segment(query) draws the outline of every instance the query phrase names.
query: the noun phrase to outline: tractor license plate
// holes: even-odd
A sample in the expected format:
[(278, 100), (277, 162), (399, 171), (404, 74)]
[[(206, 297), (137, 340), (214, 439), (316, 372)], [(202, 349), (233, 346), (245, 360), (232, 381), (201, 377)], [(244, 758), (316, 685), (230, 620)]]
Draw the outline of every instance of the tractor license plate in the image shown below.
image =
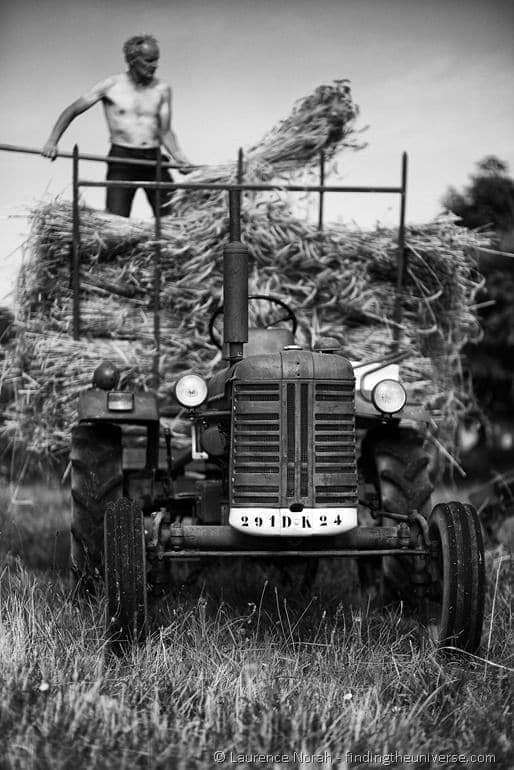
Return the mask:
[(337, 534), (357, 526), (356, 508), (311, 509), (299, 512), (277, 509), (250, 509), (232, 508), (230, 512), (229, 524), (240, 531), (262, 536), (269, 535), (296, 536), (327, 535)]

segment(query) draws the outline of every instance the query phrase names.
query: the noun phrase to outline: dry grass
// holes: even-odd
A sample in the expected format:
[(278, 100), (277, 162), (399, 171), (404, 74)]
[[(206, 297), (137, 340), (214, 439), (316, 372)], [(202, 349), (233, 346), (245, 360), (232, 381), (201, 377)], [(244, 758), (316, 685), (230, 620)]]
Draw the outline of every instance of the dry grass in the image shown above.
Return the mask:
[[(510, 695), (513, 661), (510, 585), (514, 572), (511, 560), (500, 550), (488, 554), (489, 589), (483, 647), (490, 664), (472, 656), (446, 657), (436, 653), (417, 624), (397, 612), (372, 613), (349, 603), (355, 592), (352, 570), (329, 561), (311, 597), (299, 596), (294, 586), (276, 585), (277, 572), (265, 567), (248, 570), (248, 563), (214, 566), (191, 588), (179, 588), (153, 608), (152, 636), (147, 645), (122, 660), (110, 656), (102, 638), (102, 604), (72, 603), (65, 577), (51, 571), (42, 572), (26, 566), (32, 562), (44, 566), (26, 541), (25, 562), (4, 554), (0, 580), (0, 730), (1, 766), (8, 768), (213, 768), (213, 752), (266, 754), (321, 753), (345, 757), (346, 752), (403, 753), (495, 754), (495, 767), (507, 768), (512, 757)], [(42, 500), (40, 544), (52, 542), (52, 531), (62, 529), (62, 503)], [(29, 524), (22, 515), (4, 512), (2, 530), (9, 520), (20, 541), (38, 525), (36, 515)], [(240, 761), (240, 767), (315, 767), (292, 759), (286, 763)], [(353, 765), (334, 759), (333, 767), (345, 768)], [(432, 767), (457, 767), (458, 763), (433, 763)], [(53, 564), (49, 547), (47, 565)]]

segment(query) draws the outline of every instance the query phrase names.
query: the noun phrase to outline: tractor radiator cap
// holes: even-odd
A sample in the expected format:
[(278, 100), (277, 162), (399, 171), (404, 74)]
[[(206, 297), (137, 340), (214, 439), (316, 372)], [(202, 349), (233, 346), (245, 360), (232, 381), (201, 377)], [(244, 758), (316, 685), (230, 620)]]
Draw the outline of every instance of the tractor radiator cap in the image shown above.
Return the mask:
[(314, 352), (327, 353), (333, 353), (341, 349), (341, 344), (336, 338), (332, 337), (325, 337), (320, 339), (314, 344), (312, 348)]

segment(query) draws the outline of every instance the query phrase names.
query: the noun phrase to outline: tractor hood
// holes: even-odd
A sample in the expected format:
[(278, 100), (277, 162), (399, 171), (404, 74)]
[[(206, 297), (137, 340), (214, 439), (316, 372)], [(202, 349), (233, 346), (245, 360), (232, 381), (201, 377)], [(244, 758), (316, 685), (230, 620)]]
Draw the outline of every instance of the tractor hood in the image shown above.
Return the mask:
[(233, 368), (233, 378), (243, 380), (257, 380), (270, 379), (274, 380), (287, 379), (333, 379), (354, 380), (353, 368), (349, 360), (337, 355), (320, 353), (297, 349), (285, 350), (275, 354), (251, 356), (237, 363)]
[(211, 378), (208, 385), (208, 401), (214, 406), (217, 401), (225, 397), (227, 384), (235, 380), (256, 381), (261, 380), (328, 379), (354, 381), (354, 375), (352, 366), (349, 360), (338, 355), (318, 353), (304, 350), (295, 349), (281, 351), (277, 353), (250, 356), (218, 373)]

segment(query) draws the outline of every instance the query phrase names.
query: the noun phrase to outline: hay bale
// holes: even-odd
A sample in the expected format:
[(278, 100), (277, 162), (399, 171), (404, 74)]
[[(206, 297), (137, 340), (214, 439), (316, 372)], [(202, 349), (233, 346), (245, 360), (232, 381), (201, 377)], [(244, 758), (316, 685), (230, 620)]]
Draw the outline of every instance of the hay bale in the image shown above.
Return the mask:
[[(121, 368), (124, 383), (137, 387), (150, 387), (153, 355), (153, 320), (151, 300), (153, 254), (148, 242), (149, 230), (136, 221), (129, 233), (129, 256), (124, 256), (119, 242), (110, 250), (108, 238), (99, 250), (98, 222), (108, 217), (85, 207), (81, 213), (83, 253), (81, 301), (83, 341), (70, 340), (71, 296), (68, 277), (71, 236), (71, 207), (59, 202), (56, 207), (60, 235), (55, 234), (52, 204), (38, 209), (34, 236), (40, 244), (40, 228), (54, 233), (46, 249), (34, 253), (36, 266), (27, 263), (18, 297), (25, 333), (18, 338), (18, 352), (24, 356), (24, 381), (18, 391), (16, 429), (31, 451), (52, 453), (66, 449), (78, 391), (88, 386), (93, 369), (102, 358), (110, 358)], [(371, 232), (332, 227), (320, 235), (313, 226), (297, 220), (285, 206), (264, 205), (244, 210), (241, 233), (250, 250), (250, 293), (279, 294), (298, 309), (300, 339), (308, 346), (323, 334), (338, 338), (346, 354), (354, 360), (377, 360), (391, 353), (393, 345), (393, 312), (397, 249), (395, 231), (382, 229)], [(471, 399), (460, 370), (460, 349), (479, 332), (472, 301), (481, 281), (470, 256), (477, 239), (466, 230), (444, 221), (408, 229), (409, 268), (403, 301), (402, 342), (402, 375), (411, 394), (439, 411), (445, 422), (444, 444), (450, 448), (456, 420)], [(207, 210), (200, 233), (197, 215), (182, 218), (180, 232), (172, 225), (163, 232), (162, 344), (160, 361), (162, 402), (169, 402), (173, 382), (182, 372), (193, 370), (209, 377), (221, 359), (206, 337), (208, 320), (221, 299), (222, 249), (227, 239), (226, 224), (218, 222), (215, 236)], [(135, 297), (108, 297), (99, 287), (109, 282), (134, 287)], [(265, 326), (271, 309), (262, 303), (252, 306), (253, 322)], [(107, 232), (116, 232), (118, 218), (111, 217)], [(56, 261), (56, 254), (69, 256)]]

